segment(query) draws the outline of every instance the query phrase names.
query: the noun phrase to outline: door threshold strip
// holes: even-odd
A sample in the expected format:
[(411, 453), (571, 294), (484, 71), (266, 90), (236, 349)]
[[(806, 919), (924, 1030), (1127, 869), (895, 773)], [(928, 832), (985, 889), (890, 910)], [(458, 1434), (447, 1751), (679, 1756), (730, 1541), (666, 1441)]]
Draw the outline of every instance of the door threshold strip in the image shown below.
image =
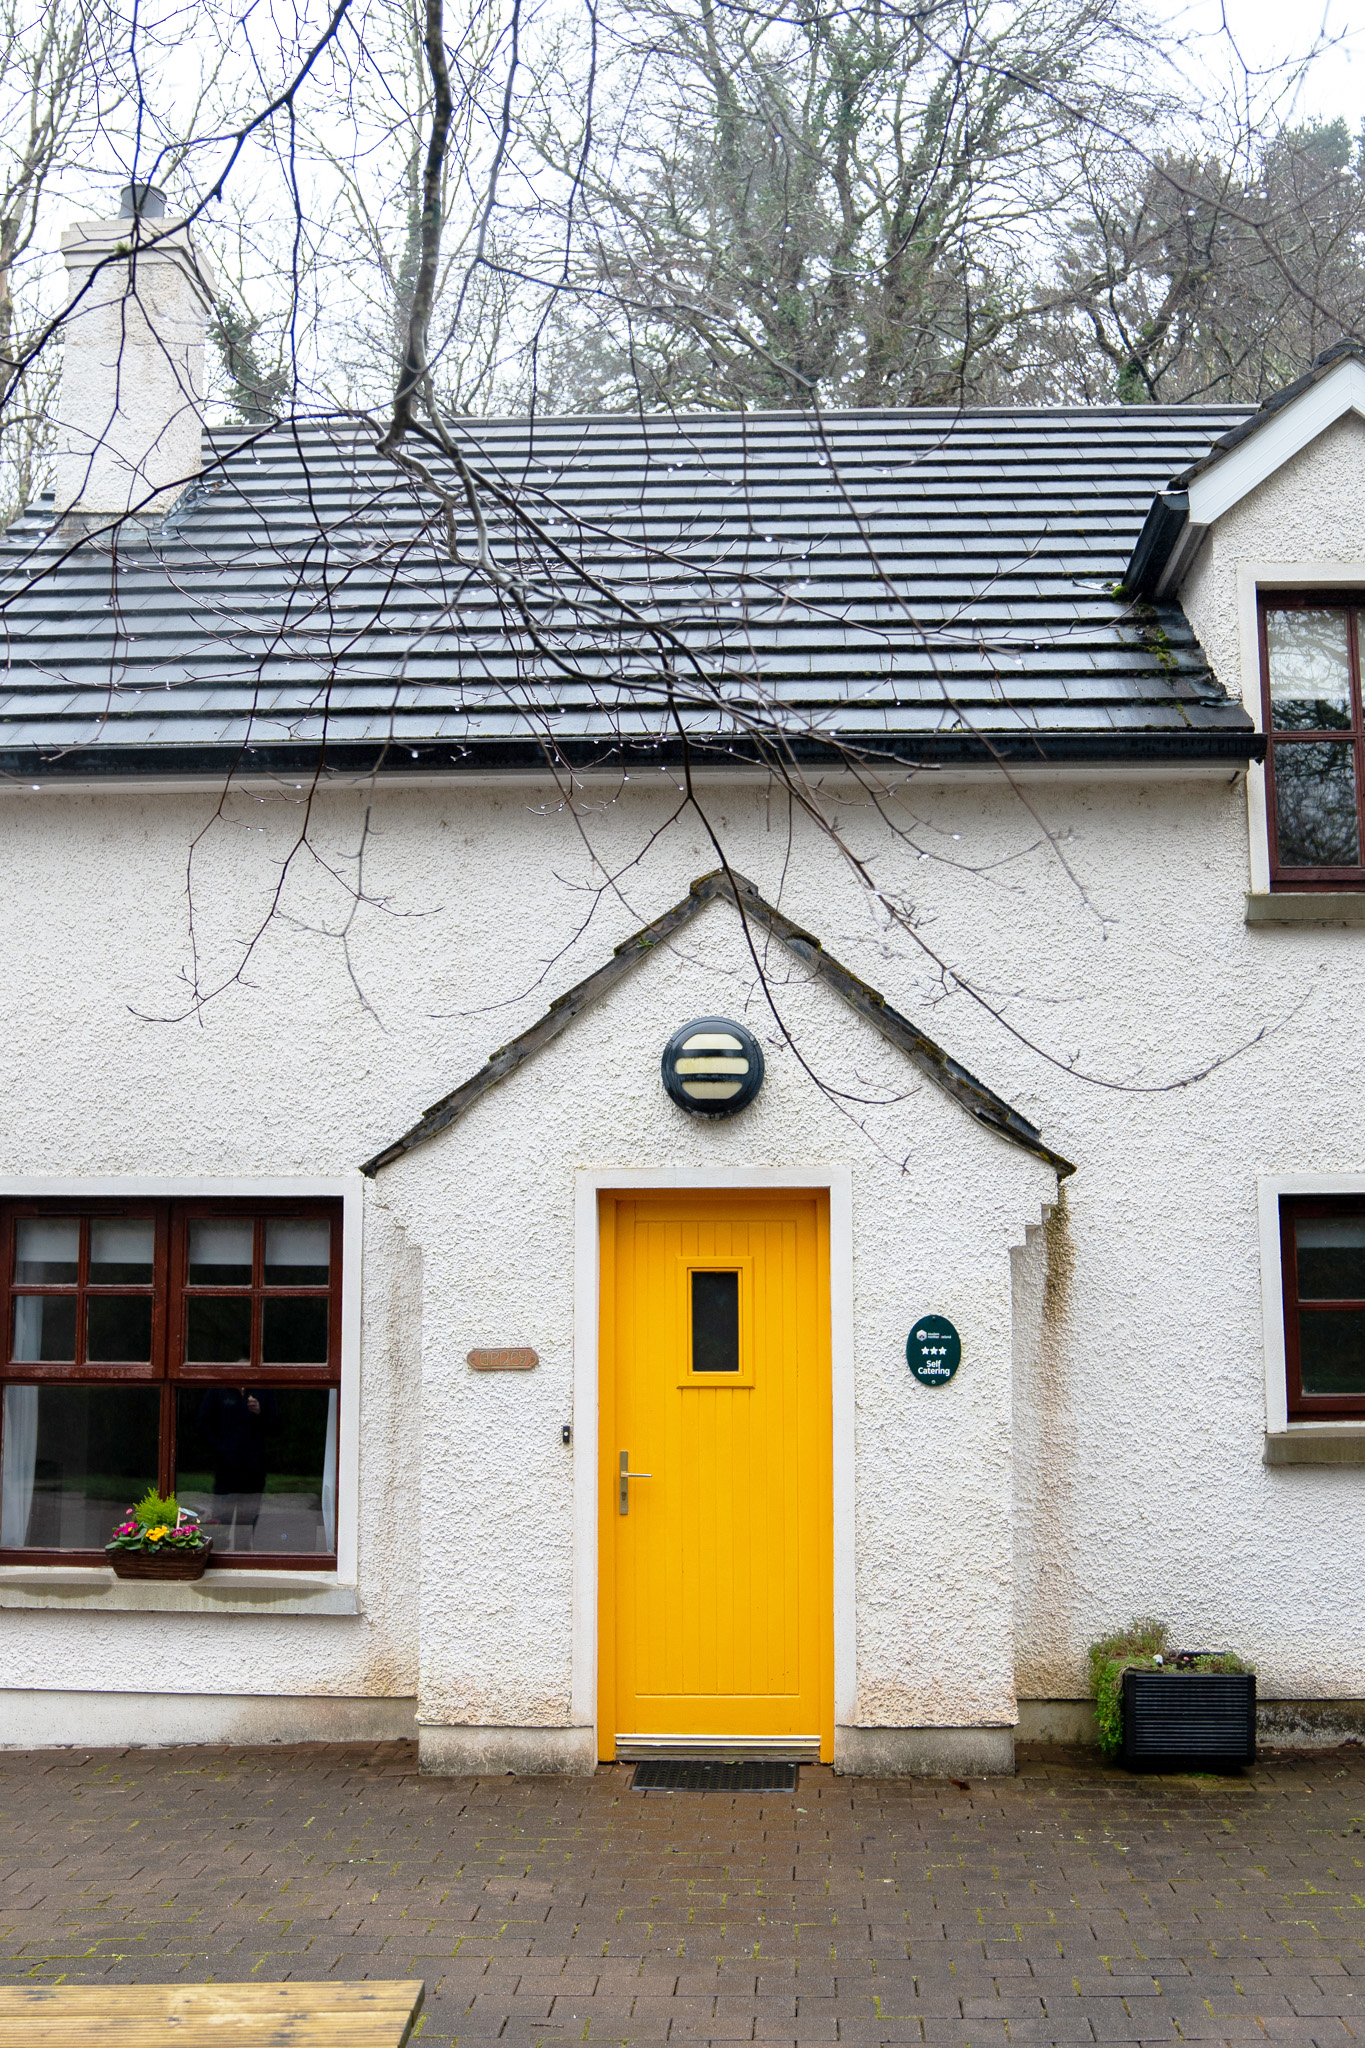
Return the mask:
[(818, 1762), (821, 1754), (819, 1734), (784, 1736), (719, 1736), (682, 1733), (647, 1734), (618, 1731), (614, 1741), (617, 1761), (637, 1761), (658, 1758), (717, 1761)]

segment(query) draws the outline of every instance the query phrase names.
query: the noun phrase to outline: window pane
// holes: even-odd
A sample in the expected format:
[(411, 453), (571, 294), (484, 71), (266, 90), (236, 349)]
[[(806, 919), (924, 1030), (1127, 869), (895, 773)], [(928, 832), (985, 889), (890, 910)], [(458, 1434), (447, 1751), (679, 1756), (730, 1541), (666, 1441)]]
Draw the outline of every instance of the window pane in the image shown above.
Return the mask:
[(153, 1387), (122, 1388), (44, 1385), (5, 1388), (3, 1415), (3, 1469), (0, 1473), (0, 1540), (8, 1547), (101, 1550), (124, 1511), (157, 1481), (160, 1393)]
[(335, 1549), (336, 1393), (325, 1389), (214, 1386), (207, 1389), (181, 1387), (177, 1394), (177, 1498), (200, 1514), (218, 1552), (295, 1553), (304, 1558)]
[(154, 1226), (152, 1219), (96, 1218), (91, 1223), (89, 1279), (92, 1284), (151, 1284), (153, 1276)]
[(75, 1218), (24, 1218), (17, 1221), (15, 1279), (19, 1283), (40, 1284), (75, 1283), (78, 1277), (79, 1220)]
[(17, 1296), (14, 1301), (15, 1313), (13, 1358), (15, 1362), (73, 1363), (75, 1358), (77, 1296), (65, 1296)]
[(1274, 729), (1326, 729), (1351, 727), (1351, 713), (1346, 612), (1332, 609), (1299, 609), (1266, 612), (1272, 722)]
[(692, 1369), (696, 1373), (739, 1372), (738, 1271), (693, 1271), (692, 1276)]
[(1359, 864), (1354, 758), (1352, 743), (1307, 743), (1279, 744), (1273, 749), (1279, 862), (1285, 866), (1354, 866)]
[(1295, 1226), (1298, 1295), (1302, 1299), (1365, 1299), (1365, 1215), (1354, 1217), (1298, 1219)]
[(1303, 1393), (1365, 1396), (1365, 1310), (1322, 1310), (1300, 1312), (1300, 1355)]
[(148, 1295), (126, 1297), (87, 1296), (87, 1361), (92, 1362), (149, 1362), (151, 1357), (152, 1302)]
[(263, 1306), (262, 1362), (268, 1365), (326, 1363), (328, 1358), (328, 1300), (324, 1298), (266, 1298)]
[(303, 1286), (326, 1285), (329, 1277), (330, 1251), (330, 1224), (324, 1219), (280, 1219), (266, 1222), (264, 1280), (266, 1286)]
[(249, 1364), (251, 1350), (251, 1298), (219, 1298), (186, 1296), (186, 1362), (194, 1364), (218, 1363)]
[(252, 1280), (254, 1228), (253, 1221), (217, 1218), (192, 1220), (189, 1233), (189, 1281), (191, 1285), (249, 1285)]

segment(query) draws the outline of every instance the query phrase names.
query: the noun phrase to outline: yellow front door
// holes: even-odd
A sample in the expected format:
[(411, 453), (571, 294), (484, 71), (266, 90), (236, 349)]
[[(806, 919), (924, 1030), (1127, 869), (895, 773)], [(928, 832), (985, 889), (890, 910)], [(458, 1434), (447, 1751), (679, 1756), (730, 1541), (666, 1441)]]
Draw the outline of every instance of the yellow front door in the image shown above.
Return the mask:
[(833, 1755), (831, 1413), (827, 1198), (822, 1192), (689, 1192), (608, 1194), (601, 1197), (600, 1754), (691, 1747), (699, 1754), (804, 1745), (827, 1761)]

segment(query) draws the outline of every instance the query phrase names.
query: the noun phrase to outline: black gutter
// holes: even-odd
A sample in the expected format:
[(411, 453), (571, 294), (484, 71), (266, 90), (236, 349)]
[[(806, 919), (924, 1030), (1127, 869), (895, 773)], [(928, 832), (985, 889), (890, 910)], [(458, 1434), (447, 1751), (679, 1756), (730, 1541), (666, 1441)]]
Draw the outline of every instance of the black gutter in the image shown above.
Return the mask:
[[(24, 784), (75, 781), (95, 785), (164, 777), (212, 779), (271, 776), (292, 780), (322, 775), (376, 775), (394, 783), (430, 773), (548, 772), (553, 765), (592, 773), (681, 766), (685, 757), (677, 742), (565, 740), (549, 745), (530, 740), (376, 744), (370, 743), (270, 743), (254, 746), (192, 745), (0, 750), (0, 780)], [(1226, 764), (1231, 768), (1264, 759), (1265, 741), (1231, 705), (1226, 706), (1236, 725), (1203, 730), (999, 735), (948, 733), (916, 738), (848, 733), (840, 745), (805, 738), (786, 741), (782, 752), (801, 766), (989, 767)], [(721, 742), (695, 738), (686, 755), (694, 767), (748, 769), (771, 766), (778, 754), (745, 741)]]
[(1123, 589), (1129, 600), (1147, 600), (1153, 595), (1188, 520), (1188, 493), (1167, 490), (1157, 495), (1152, 502), (1123, 579)]
[(1320, 352), (1307, 372), (1265, 400), (1255, 411), (1213, 442), (1205, 455), (1173, 479), (1171, 485), (1153, 500), (1123, 579), (1123, 588), (1129, 599), (1147, 599), (1153, 595), (1188, 520), (1188, 485), (1222, 460), (1227, 454), (1259, 432), (1269, 419), (1326, 377), (1340, 361), (1350, 358), (1365, 364), (1365, 345), (1345, 338)]

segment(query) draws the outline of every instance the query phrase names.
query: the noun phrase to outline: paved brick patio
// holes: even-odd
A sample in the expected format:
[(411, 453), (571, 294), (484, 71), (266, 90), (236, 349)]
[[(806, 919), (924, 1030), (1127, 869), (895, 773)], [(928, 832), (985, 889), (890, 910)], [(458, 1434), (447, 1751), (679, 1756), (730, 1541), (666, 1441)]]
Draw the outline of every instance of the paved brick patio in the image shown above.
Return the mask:
[(0, 1754), (0, 1981), (64, 1981), (424, 1976), (429, 1990), (421, 2043), (702, 2042), (1004, 2043), (1347, 2042), (1365, 2036), (1365, 1760), (1357, 1749), (1267, 1761), (1243, 1778), (1132, 1778), (1073, 1752), (1031, 1752), (1008, 1781), (853, 1781), (805, 1768), (796, 1795), (633, 1794), (627, 1768), (603, 1767), (594, 1780), (419, 1780), (407, 1745)]

